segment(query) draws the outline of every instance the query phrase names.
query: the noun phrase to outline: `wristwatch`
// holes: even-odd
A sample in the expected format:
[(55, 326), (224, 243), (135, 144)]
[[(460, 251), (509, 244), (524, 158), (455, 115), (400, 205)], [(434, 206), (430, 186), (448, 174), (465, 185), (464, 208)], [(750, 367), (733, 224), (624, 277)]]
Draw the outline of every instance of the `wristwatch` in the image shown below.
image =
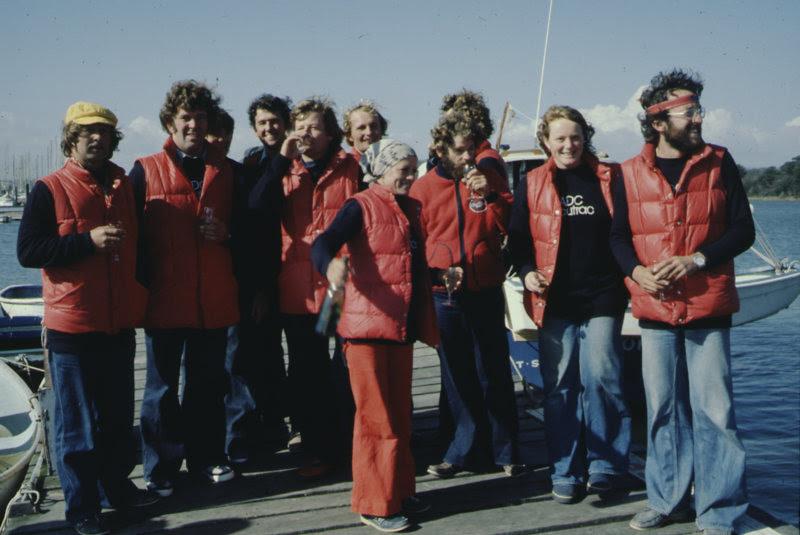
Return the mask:
[(696, 267), (701, 270), (705, 268), (706, 264), (706, 258), (701, 252), (697, 252), (692, 255), (692, 260)]

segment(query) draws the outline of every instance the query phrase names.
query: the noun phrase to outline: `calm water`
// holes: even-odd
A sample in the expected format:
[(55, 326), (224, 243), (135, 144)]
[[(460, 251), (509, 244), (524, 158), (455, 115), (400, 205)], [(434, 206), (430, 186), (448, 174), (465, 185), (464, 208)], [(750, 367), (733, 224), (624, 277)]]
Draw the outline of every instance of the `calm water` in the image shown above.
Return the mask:
[[(800, 498), (800, 300), (796, 300), (789, 308), (767, 319), (733, 329), (732, 337), (733, 355), (733, 376), (738, 424), (747, 452), (747, 474), (751, 501), (780, 519), (797, 525), (799, 520)], [(800, 202), (782, 201), (754, 201), (755, 215), (779, 256), (800, 260)], [(39, 271), (22, 269), (16, 261), (15, 246), (18, 223), (0, 224), (0, 288), (16, 283), (40, 283)], [(756, 267), (760, 262), (752, 253), (746, 253), (737, 260), (737, 268)]]

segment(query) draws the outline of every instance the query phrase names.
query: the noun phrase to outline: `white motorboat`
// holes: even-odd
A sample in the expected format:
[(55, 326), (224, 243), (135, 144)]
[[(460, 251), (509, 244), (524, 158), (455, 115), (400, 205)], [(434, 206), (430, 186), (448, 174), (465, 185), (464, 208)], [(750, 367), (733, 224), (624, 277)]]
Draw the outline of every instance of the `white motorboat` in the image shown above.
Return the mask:
[[(800, 261), (779, 260), (773, 251), (762, 231), (756, 222), (757, 235), (756, 244), (751, 248), (752, 252), (764, 261), (765, 266), (741, 272), (736, 274), (736, 285), (740, 301), (740, 309), (732, 318), (733, 326), (743, 325), (772, 315), (788, 307), (800, 294)], [(506, 325), (516, 341), (537, 339), (536, 327), (525, 310), (523, 304), (523, 288), (520, 279), (514, 275), (508, 278), (504, 285), (506, 300)], [(546, 159), (545, 153), (539, 149), (525, 150), (510, 150), (502, 145), (500, 151), (506, 163), (510, 185), (514, 189), (526, 173), (542, 164)], [(641, 332), (636, 319), (632, 317), (630, 307), (625, 316), (622, 331), (623, 336), (640, 336)], [(502, 122), (516, 111), (507, 103)], [(606, 159), (607, 155), (602, 153), (597, 155), (602, 159)]]
[(3, 193), (0, 197), (0, 207), (13, 207), (17, 206), (16, 200), (8, 193)]
[(40, 441), (42, 432), (41, 413), (38, 400), (25, 383), (5, 362), (0, 361), (0, 431), (0, 511), (4, 511), (6, 505), (17, 491), (26, 473), (28, 465)]
[(42, 297), (42, 286), (38, 285), (13, 285), (0, 290), (0, 307), (4, 316), (11, 318), (22, 317), (43, 317), (44, 305)]
[[(736, 275), (736, 285), (740, 301), (740, 309), (732, 318), (733, 326), (743, 325), (772, 315), (790, 306), (800, 293), (800, 271), (796, 264), (777, 271), (771, 267), (767, 266)], [(506, 325), (516, 341), (537, 339), (536, 327), (526, 312), (523, 305), (523, 287), (518, 277), (512, 276), (505, 281), (504, 288), (507, 306), (506, 315)], [(630, 307), (625, 315), (622, 332), (623, 336), (641, 336), (638, 321), (632, 317)]]

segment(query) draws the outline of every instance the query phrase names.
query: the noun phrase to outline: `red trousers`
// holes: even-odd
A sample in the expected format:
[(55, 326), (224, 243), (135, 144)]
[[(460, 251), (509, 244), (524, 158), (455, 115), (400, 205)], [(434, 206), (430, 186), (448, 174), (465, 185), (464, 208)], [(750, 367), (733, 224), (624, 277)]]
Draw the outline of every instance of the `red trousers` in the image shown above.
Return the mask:
[(356, 513), (379, 516), (390, 516), (400, 512), (403, 500), (415, 494), (415, 466), (410, 447), (411, 427), (411, 410), (412, 345), (387, 345), (363, 343), (346, 343), (345, 352), (356, 409), (353, 442), (352, 472), (353, 476), (352, 509)]

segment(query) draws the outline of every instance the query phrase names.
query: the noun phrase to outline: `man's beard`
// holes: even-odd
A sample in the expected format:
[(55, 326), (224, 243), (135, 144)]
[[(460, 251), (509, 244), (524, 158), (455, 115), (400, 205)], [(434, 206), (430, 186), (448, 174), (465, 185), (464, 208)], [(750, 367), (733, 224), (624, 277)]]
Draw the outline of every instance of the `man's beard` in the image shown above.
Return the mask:
[(440, 159), (440, 163), (444, 170), (447, 175), (453, 178), (459, 179), (463, 177), (463, 168), (461, 168), (454, 163), (449, 159), (449, 158), (445, 157)]
[[(670, 124), (664, 133), (664, 139), (674, 148), (682, 153), (690, 154), (694, 153), (699, 149), (705, 145), (705, 143), (702, 138), (702, 126), (699, 124), (690, 124), (681, 129), (673, 128)], [(696, 137), (690, 135), (694, 132), (698, 133)]]

